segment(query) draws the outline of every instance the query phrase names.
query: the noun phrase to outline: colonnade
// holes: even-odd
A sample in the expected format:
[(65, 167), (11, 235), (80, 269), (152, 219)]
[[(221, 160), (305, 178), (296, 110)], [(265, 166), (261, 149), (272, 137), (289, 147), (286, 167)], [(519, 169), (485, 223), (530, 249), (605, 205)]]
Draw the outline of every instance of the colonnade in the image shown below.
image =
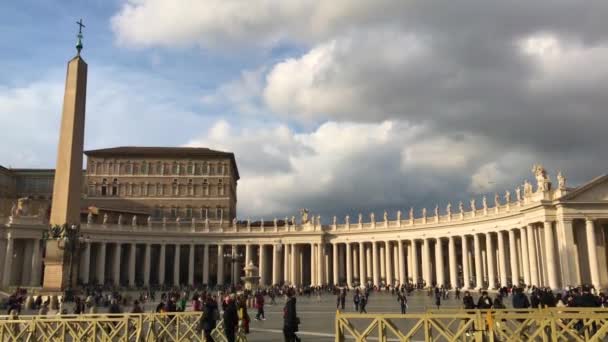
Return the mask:
[[(368, 240), (344, 241), (354, 236), (345, 235), (325, 236), (327, 241), (262, 244), (243, 243), (225, 244), (206, 243), (200, 244), (134, 243), (91, 242), (87, 244), (81, 255), (80, 278), (83, 283), (112, 283), (132, 286), (155, 284), (175, 285), (186, 284), (215, 284), (222, 285), (239, 282), (245, 264), (253, 263), (259, 268), (261, 285), (283, 284), (310, 285), (338, 284), (350, 286), (400, 284), (408, 283), (467, 288), (495, 288), (512, 284), (554, 287), (580, 284), (583, 279), (579, 257), (589, 261), (588, 278), (593, 285), (600, 287), (600, 275), (597, 248), (582, 249), (580, 242), (577, 249), (566, 258), (562, 258), (562, 250), (570, 246), (556, 237), (575, 235), (571, 221), (560, 222), (548, 221), (517, 227), (434, 237), (392, 238), (381, 239), (377, 235)], [(586, 219), (586, 246), (597, 246), (594, 220)]]
[(0, 280), (2, 287), (17, 285), (22, 286), (40, 286), (42, 273), (42, 241), (38, 239), (24, 238), (14, 237), (8, 234), (7, 239), (0, 240)]

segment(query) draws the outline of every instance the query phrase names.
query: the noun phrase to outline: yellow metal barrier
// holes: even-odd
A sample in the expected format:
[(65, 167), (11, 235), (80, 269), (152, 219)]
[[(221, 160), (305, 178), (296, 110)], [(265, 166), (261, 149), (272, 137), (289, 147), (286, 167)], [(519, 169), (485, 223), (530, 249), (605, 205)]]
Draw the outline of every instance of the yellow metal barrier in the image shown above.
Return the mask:
[(608, 340), (608, 310), (597, 308), (549, 308), (545, 309), (517, 310), (510, 309), (484, 311), (480, 310), (441, 310), (410, 314), (362, 314), (337, 312), (335, 323), (335, 342), (341, 342), (347, 340), (362, 342), (371, 340), (384, 342), (391, 341), (506, 341), (524, 342), (531, 341), (560, 341), (599, 342)]
[[(87, 342), (108, 341), (134, 342), (147, 341), (164, 341), (168, 342), (181, 341), (204, 342), (203, 333), (197, 330), (201, 314), (200, 312), (180, 312), (176, 313), (117, 314), (75, 315), (49, 316), (20, 316), (16, 319), (6, 316), (0, 316), (0, 342), (30, 341), (35, 342), (83, 341)], [(226, 340), (222, 327), (222, 320), (212, 334), (216, 341), (221, 342)], [(240, 329), (236, 341), (246, 341), (245, 335)]]

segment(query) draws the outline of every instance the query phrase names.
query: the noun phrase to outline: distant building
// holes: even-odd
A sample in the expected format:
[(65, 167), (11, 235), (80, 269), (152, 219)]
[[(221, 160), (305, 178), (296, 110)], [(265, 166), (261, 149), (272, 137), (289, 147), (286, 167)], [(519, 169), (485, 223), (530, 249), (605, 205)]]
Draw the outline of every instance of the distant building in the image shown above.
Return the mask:
[[(85, 220), (89, 211), (93, 214), (93, 220), (101, 222), (107, 212), (109, 223), (115, 223), (119, 215), (124, 214), (141, 216), (143, 220), (149, 216), (154, 220), (160, 220), (164, 217), (173, 220), (177, 218), (188, 220), (193, 218), (214, 221), (224, 220), (229, 221), (236, 217), (238, 170), (233, 153), (217, 151), (205, 148), (153, 147), (118, 147), (86, 151), (87, 167), (83, 174), (82, 220)], [(53, 189), (54, 169), (8, 169), (0, 166), (0, 216), (9, 216), (11, 208), (18, 198), (26, 197), (30, 198), (30, 210), (35, 213), (42, 207), (46, 209), (50, 206)]]

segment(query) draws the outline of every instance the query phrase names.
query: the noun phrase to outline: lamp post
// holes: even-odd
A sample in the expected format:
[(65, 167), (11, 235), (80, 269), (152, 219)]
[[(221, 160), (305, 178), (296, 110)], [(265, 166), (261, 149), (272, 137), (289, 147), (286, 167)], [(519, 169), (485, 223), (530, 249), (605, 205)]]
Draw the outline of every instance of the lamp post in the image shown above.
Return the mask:
[(244, 257), (243, 253), (239, 254), (237, 249), (236, 246), (232, 246), (231, 251), (230, 253), (224, 253), (224, 258), (225, 258), (229, 259), (231, 263), (231, 267), (232, 277), (234, 278), (235, 284), (239, 282), (238, 275), (238, 273), (240, 273), (236, 268), (236, 263), (244, 258)]

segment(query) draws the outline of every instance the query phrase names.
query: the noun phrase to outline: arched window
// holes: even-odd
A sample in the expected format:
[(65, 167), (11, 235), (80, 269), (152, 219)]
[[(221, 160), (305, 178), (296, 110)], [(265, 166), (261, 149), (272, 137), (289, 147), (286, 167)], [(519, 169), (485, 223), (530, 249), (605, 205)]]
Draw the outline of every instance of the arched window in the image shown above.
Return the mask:
[(105, 178), (102, 180), (101, 191), (101, 196), (106, 196), (107, 194), (107, 181)]

